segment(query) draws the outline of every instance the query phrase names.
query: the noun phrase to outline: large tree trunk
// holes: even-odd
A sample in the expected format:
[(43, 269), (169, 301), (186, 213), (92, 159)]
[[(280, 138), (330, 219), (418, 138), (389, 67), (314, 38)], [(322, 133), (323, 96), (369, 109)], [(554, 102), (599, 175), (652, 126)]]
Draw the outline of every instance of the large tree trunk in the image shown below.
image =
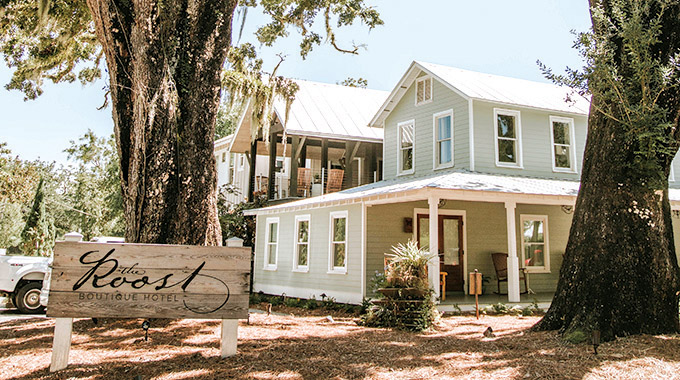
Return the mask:
[(238, 0), (148, 1), (87, 0), (95, 24), (97, 36), (103, 47), (109, 75), (115, 135), (119, 154), (126, 226), (126, 240), (132, 242), (204, 245), (220, 245), (222, 240), (216, 205), (216, 175), (213, 142), (216, 115), (220, 98), (220, 72), (230, 45), (232, 18)]
[[(679, 331), (678, 312), (679, 269), (674, 246), (667, 178), (672, 155), (661, 151), (649, 157), (650, 163), (657, 165), (658, 170), (640, 170), (644, 165), (640, 151), (653, 148), (641, 146), (636, 135), (647, 131), (634, 132), (627, 127), (598, 111), (604, 107), (600, 94), (594, 91), (589, 120), (589, 126), (579, 193), (556, 293), (548, 313), (534, 328), (545, 330), (561, 330), (568, 337), (589, 339), (592, 331), (599, 331), (603, 340), (609, 340), (617, 336), (644, 333), (671, 333)], [(672, 55), (679, 45), (677, 38), (678, 6), (667, 14), (660, 43), (652, 54)], [(678, 111), (678, 95), (680, 91), (676, 88), (662, 95), (658, 100), (669, 112), (673, 126), (668, 129), (671, 138), (677, 141)], [(614, 62), (619, 64), (617, 70), (625, 76), (630, 72), (623, 55), (629, 53), (618, 40), (618, 48), (614, 52)], [(611, 12), (609, 0), (591, 0), (591, 5), (603, 2), (605, 12)], [(591, 78), (590, 88), (603, 88), (602, 83), (594, 83)], [(594, 33), (606, 32), (604, 28), (598, 28), (594, 21)], [(612, 115), (622, 120), (624, 115)]]

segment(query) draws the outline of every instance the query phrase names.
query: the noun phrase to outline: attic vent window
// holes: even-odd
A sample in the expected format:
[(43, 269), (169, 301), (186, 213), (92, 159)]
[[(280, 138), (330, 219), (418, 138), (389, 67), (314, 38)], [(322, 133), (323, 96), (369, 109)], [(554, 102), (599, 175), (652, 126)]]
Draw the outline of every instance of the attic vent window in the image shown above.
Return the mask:
[(432, 100), (432, 77), (424, 77), (416, 80), (416, 100), (415, 104), (419, 105), (431, 102)]

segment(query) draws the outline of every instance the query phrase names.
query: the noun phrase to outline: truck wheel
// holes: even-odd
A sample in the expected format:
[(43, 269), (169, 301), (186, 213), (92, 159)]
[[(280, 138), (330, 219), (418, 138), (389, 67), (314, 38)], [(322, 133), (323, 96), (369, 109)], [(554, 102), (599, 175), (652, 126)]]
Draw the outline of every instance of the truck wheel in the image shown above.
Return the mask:
[(40, 296), (42, 285), (40, 282), (28, 282), (22, 286), (16, 293), (16, 301), (15, 305), (21, 313), (27, 314), (44, 312), (44, 307), (40, 305)]

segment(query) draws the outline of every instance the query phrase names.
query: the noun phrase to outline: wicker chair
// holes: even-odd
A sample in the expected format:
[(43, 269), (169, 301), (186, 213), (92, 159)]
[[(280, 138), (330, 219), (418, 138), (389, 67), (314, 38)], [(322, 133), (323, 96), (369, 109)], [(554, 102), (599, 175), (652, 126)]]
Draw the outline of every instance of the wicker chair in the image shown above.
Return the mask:
[(297, 191), (297, 195), (300, 197), (305, 197), (309, 196), (311, 188), (311, 184), (312, 176), (311, 168), (298, 168)]
[(326, 186), (326, 193), (330, 193), (340, 191), (342, 187), (342, 185), (344, 174), (344, 170), (340, 169), (330, 169), (329, 171), (328, 178)]
[[(501, 293), (500, 288), (500, 282), (508, 282), (508, 270), (507, 264), (508, 254), (504, 253), (492, 253), (491, 255), (497, 279), (497, 285), (498, 289), (496, 294), (508, 294), (506, 293)], [(525, 291), (520, 294), (526, 294), (528, 291), (528, 284), (527, 277), (528, 275), (525, 268), (520, 268), (520, 275), (519, 280), (524, 281)]]

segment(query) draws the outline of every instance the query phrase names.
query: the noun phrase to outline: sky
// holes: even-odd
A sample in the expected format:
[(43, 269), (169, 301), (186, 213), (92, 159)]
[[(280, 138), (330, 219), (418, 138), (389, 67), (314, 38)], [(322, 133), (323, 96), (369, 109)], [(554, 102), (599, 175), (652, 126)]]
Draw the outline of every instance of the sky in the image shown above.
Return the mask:
[[(264, 60), (264, 70), (271, 71), (278, 61), (277, 54), (284, 54), (285, 60), (277, 73), (293, 78), (329, 83), (337, 83), (348, 77), (367, 79), (369, 88), (391, 91), (413, 60), (435, 63), (481, 72), (542, 82), (546, 82), (536, 64), (538, 59), (558, 72), (565, 67), (581, 67), (581, 59), (572, 47), (574, 38), (570, 31), (586, 31), (590, 26), (587, 0), (560, 0), (364, 0), (378, 9), (385, 24), (369, 31), (364, 25), (359, 24), (337, 30), (339, 45), (366, 44), (358, 55), (341, 54), (326, 44), (314, 49), (304, 61), (299, 55), (299, 32), (290, 28), (290, 36), (277, 42), (273, 47), (262, 47), (255, 39), (254, 32), (268, 20), (256, 10), (249, 10), (240, 41), (235, 34), (233, 43), (252, 42), (258, 49), (258, 53)], [(11, 77), (12, 70), (0, 62), (0, 142), (7, 142), (12, 152), (24, 159), (38, 159), (67, 164), (65, 149), (91, 128), (99, 137), (114, 133), (110, 107), (98, 110), (103, 103), (108, 77), (84, 86), (77, 82), (70, 84), (45, 84), (43, 95), (34, 101), (24, 101), (22, 92), (4, 90)]]

